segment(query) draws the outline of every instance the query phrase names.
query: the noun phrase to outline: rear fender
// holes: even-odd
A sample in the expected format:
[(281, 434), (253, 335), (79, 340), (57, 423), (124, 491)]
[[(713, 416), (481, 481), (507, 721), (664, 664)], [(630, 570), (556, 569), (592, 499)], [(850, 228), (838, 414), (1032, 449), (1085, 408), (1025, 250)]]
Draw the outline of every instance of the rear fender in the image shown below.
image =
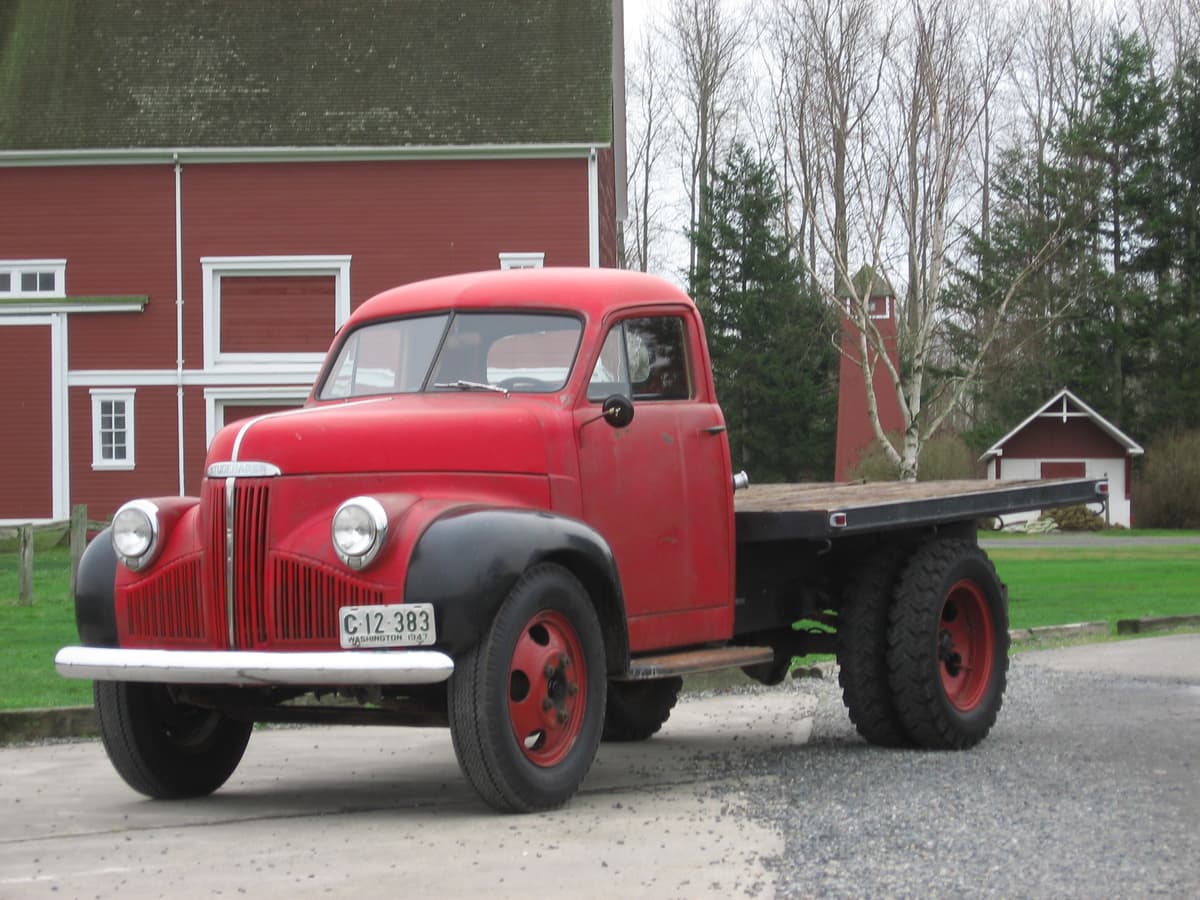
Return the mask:
[(454, 656), (476, 645), (500, 606), (524, 571), (540, 562), (555, 562), (570, 570), (582, 582), (595, 605), (604, 631), (608, 669), (615, 674), (628, 667), (629, 648), (624, 605), (615, 559), (607, 543), (598, 532), (578, 520), (541, 511), (524, 509), (462, 507), (447, 511), (429, 525), (414, 547), (406, 579), (405, 602), (431, 602), (439, 612), (439, 642)]

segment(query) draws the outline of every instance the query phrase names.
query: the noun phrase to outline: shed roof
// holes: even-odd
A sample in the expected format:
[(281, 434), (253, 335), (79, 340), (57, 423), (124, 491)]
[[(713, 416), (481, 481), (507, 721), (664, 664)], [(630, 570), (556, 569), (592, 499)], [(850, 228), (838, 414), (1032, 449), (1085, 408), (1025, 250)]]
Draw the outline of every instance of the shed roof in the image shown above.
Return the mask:
[(1132, 456), (1141, 455), (1145, 452), (1140, 445), (1076, 396), (1068, 388), (1063, 388), (1021, 423), (989, 448), (979, 459), (984, 463), (1002, 454), (1003, 446), (1036, 419), (1043, 416), (1054, 417), (1061, 416), (1065, 422), (1068, 417), (1085, 417), (1091, 421), (1125, 450), (1126, 455)]
[(261, 0), (0, 0), (0, 151), (169, 148), (351, 147), (609, 144), (613, 139), (613, 0)]

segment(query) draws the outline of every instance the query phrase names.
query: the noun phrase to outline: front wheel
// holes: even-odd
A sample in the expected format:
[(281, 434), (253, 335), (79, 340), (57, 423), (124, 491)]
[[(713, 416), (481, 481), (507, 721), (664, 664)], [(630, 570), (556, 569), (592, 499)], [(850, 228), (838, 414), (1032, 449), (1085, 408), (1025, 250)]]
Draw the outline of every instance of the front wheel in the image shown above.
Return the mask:
[(95, 682), (94, 696), (102, 740), (113, 766), (130, 787), (150, 797), (158, 799), (179, 799), (208, 795), (223, 785), (237, 767), (244, 753), (253, 727), (252, 723), (231, 719), (220, 712), (175, 701), (166, 685), (122, 682)]
[(530, 812), (560, 807), (578, 790), (596, 755), (605, 714), (606, 669), (602, 635), (597, 615), (582, 584), (565, 567), (543, 563), (528, 570), (512, 589), (480, 643), (457, 662), (447, 697), (452, 740), (460, 768), (484, 801), (502, 812)]
[(1009, 641), (1006, 593), (985, 553), (971, 541), (933, 541), (916, 550), (900, 577), (889, 619), (888, 652), (889, 681), (898, 715), (906, 732), (919, 747), (961, 750), (979, 743), (991, 729), (1001, 708), (1006, 681)]

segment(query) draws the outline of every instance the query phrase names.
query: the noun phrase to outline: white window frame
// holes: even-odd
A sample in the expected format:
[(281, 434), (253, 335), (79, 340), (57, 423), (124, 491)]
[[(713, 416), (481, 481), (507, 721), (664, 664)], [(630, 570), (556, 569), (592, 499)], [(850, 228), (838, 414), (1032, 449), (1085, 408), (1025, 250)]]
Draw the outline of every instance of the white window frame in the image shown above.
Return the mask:
[(335, 282), (333, 327), (330, 332), (330, 339), (350, 315), (350, 273), (351, 255), (316, 256), (298, 256), (202, 257), (204, 365), (207, 371), (234, 370), (245, 372), (281, 372), (314, 377), (324, 357), (324, 351), (317, 353), (291, 352), (239, 353), (223, 351), (220, 346), (220, 329), (221, 311), (220, 280), (224, 276), (260, 277), (332, 275)]
[[(92, 470), (108, 470), (129, 471), (134, 469), (136, 464), (135, 447), (135, 397), (136, 389), (120, 389), (94, 388), (90, 390), (92, 410)], [(125, 459), (105, 459), (103, 455), (102, 438), (103, 402), (124, 402), (125, 425), (124, 429), (126, 454)]]
[(516, 269), (541, 268), (544, 266), (544, 252), (500, 252), (498, 256), (501, 270)]
[(213, 387), (204, 389), (206, 420), (206, 447), (210, 446), (217, 433), (223, 425), (218, 423), (218, 411), (230, 406), (261, 405), (285, 405), (294, 402), (298, 409), (309, 396), (312, 387), (303, 385), (280, 385), (276, 386), (235, 387)]
[[(0, 288), (0, 298), (65, 298), (65, 279), (66, 259), (36, 259), (34, 260), (0, 260), (0, 273), (10, 274), (10, 284), (7, 290)], [(30, 273), (46, 274), (51, 273), (54, 277), (54, 285), (52, 289), (27, 291), (20, 289), (21, 276)]]

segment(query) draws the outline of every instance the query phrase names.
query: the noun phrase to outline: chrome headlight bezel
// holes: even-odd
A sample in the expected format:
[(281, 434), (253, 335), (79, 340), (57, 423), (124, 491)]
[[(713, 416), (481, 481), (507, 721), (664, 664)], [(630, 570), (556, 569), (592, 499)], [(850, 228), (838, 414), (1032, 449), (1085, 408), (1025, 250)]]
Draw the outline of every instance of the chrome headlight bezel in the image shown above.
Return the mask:
[[(161, 547), (161, 527), (158, 507), (151, 501), (138, 499), (127, 502), (118, 509), (112, 520), (111, 542), (118, 560), (132, 571), (139, 571), (147, 567), (156, 559)], [(135, 540), (125, 540), (126, 536), (137, 536)]]
[[(335, 552), (343, 564), (356, 571), (364, 569), (374, 561), (385, 544), (388, 531), (388, 515), (380, 502), (371, 496), (357, 496), (344, 501), (338, 508), (331, 521), (331, 541)], [(357, 539), (353, 541), (346, 539), (355, 535)]]

